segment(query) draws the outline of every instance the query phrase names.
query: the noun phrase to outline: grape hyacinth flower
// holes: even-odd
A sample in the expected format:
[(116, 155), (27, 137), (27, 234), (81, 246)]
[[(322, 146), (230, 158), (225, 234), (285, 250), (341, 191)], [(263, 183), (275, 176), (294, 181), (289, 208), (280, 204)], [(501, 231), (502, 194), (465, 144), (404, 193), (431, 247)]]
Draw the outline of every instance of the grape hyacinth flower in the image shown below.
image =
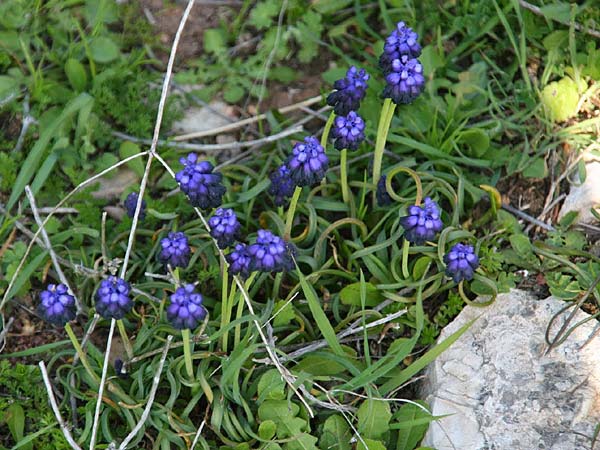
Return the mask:
[(405, 229), (404, 236), (407, 241), (418, 245), (423, 243), (428, 240), (432, 240), (436, 235), (443, 228), (443, 224), (440, 218), (440, 211), (437, 203), (430, 198), (426, 197), (422, 206), (413, 205), (408, 208), (408, 216), (401, 217), (400, 222)]
[(268, 190), (268, 193), (274, 197), (274, 202), (276, 206), (284, 206), (287, 204), (288, 198), (292, 196), (295, 188), (296, 187), (291, 177), (289, 168), (284, 164), (279, 167), (276, 171), (270, 174), (271, 185)]
[(327, 104), (333, 107), (336, 115), (347, 115), (349, 112), (358, 110), (361, 102), (366, 93), (367, 83), (369, 76), (364, 69), (358, 69), (352, 65), (348, 70), (345, 77), (334, 82), (334, 87), (336, 91), (330, 94), (327, 98)]
[(169, 232), (166, 238), (161, 239), (160, 243), (161, 247), (161, 251), (159, 255), (159, 259), (165, 266), (168, 264), (173, 268), (177, 267), (186, 268), (189, 263), (191, 252), (188, 242), (187, 236), (182, 232)]
[(206, 317), (207, 312), (202, 304), (203, 300), (202, 295), (196, 292), (193, 284), (187, 284), (177, 289), (170, 297), (171, 302), (166, 311), (168, 320), (176, 329), (195, 329), (201, 321)]
[(129, 296), (130, 286), (125, 280), (114, 276), (110, 276), (101, 282), (96, 295), (96, 312), (106, 319), (122, 319), (132, 308), (133, 302)]
[(335, 140), (334, 147), (338, 150), (346, 149), (351, 150), (356, 150), (360, 144), (365, 138), (364, 132), (365, 126), (364, 120), (356, 112), (352, 111), (346, 116), (337, 116), (333, 122), (332, 136)]
[(229, 268), (229, 272), (234, 275), (239, 275), (243, 278), (247, 278), (250, 272), (250, 265), (252, 258), (248, 251), (248, 246), (242, 243), (238, 243), (235, 247), (226, 257), (226, 258), (230, 265)]
[(241, 226), (235, 213), (232, 209), (228, 209), (218, 208), (214, 214), (209, 220), (209, 225), (211, 229), (210, 233), (213, 238), (217, 240), (217, 244), (221, 249), (225, 249), (234, 243), (238, 236)]
[(290, 270), (294, 267), (293, 257), (295, 256), (296, 250), (294, 246), (267, 230), (259, 230), (256, 242), (248, 247), (248, 254), (251, 256), (250, 269), (263, 272), (280, 272)]
[(206, 209), (220, 206), (222, 202), (222, 196), (225, 194), (226, 190), (222, 183), (222, 174), (213, 172), (214, 166), (208, 161), (198, 161), (198, 157), (195, 153), (191, 153), (185, 158), (181, 158), (180, 163), (185, 167), (175, 175), (175, 177), (180, 186), (181, 190), (188, 196), (192, 205), (204, 209)]
[(68, 293), (68, 287), (64, 284), (49, 284), (46, 289), (40, 293), (40, 298), (41, 302), (38, 306), (38, 313), (42, 316), (44, 320), (56, 325), (63, 326), (68, 322), (74, 319), (76, 315), (75, 304), (75, 298)]
[(379, 64), (385, 74), (390, 73), (393, 60), (400, 59), (404, 54), (410, 58), (417, 58), (421, 53), (421, 47), (418, 41), (419, 37), (417, 33), (411, 28), (401, 21), (396, 25), (396, 29), (387, 37), (384, 46), (384, 51), (380, 57)]
[[(387, 191), (386, 186), (386, 181), (387, 177), (386, 175), (382, 175), (377, 185), (376, 196), (377, 202), (380, 207), (387, 206), (393, 203), (393, 199), (392, 198)], [(398, 187), (398, 183), (395, 177), (392, 181), (392, 187), (397, 190)]]
[(308, 186), (319, 182), (323, 179), (328, 168), (329, 161), (322, 146), (316, 138), (312, 136), (307, 136), (303, 142), (299, 142), (294, 145), (292, 154), (288, 159), (286, 164), (290, 171), (290, 175), (292, 179), (297, 186)]
[(473, 278), (474, 272), (479, 266), (479, 259), (474, 250), (473, 246), (466, 244), (459, 243), (454, 245), (444, 257), (444, 261), (446, 264), (446, 275), (452, 278), (454, 282), (458, 283), (463, 280), (470, 280)]
[[(127, 211), (127, 215), (131, 218), (133, 218), (135, 213), (136, 208), (139, 196), (138, 192), (131, 192), (126, 198), (124, 204)], [(146, 207), (147, 205), (145, 200), (142, 200), (139, 216), (139, 220), (144, 220), (146, 213)]]
[(387, 85), (383, 92), (383, 98), (390, 98), (395, 104), (407, 104), (411, 103), (420, 95), (424, 88), (425, 82), (422, 66), (418, 60), (403, 54), (399, 59), (393, 60), (391, 64), (391, 70), (386, 76)]

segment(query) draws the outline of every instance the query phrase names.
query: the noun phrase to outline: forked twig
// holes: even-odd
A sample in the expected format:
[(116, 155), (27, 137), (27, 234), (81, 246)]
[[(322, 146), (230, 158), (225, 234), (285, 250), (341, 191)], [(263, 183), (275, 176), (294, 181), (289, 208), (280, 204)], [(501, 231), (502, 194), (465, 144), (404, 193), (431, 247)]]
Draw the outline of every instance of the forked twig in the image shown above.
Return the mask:
[[(524, 8), (530, 11), (539, 16), (546, 17), (546, 16), (540, 8), (523, 0), (519, 0), (519, 4)], [(593, 30), (585, 27), (575, 22), (573, 25), (575, 30), (583, 32), (592, 36), (600, 39), (600, 31)], [(570, 26), (570, 22), (556, 18), (555, 20), (563, 25)]]
[(61, 429), (65, 438), (71, 447), (76, 450), (82, 450), (80, 446), (76, 442), (73, 437), (67, 425), (62, 417), (55, 398), (49, 378), (45, 364), (43, 361), (39, 361), (39, 365), (52, 409)]

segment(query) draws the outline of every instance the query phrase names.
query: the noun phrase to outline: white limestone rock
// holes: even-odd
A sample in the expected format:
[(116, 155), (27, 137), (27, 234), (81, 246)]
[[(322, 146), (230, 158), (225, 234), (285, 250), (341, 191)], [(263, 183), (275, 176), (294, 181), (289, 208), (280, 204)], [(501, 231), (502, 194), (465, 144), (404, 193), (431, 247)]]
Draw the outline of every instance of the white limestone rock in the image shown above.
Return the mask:
[(185, 134), (212, 130), (221, 127), (230, 123), (233, 116), (233, 110), (231, 106), (219, 101), (215, 101), (204, 107), (193, 107), (186, 110), (183, 117), (178, 121), (173, 124), (173, 128), (177, 133)]
[[(465, 334), (429, 366), (423, 392), (425, 400), (430, 404), (434, 415), (453, 414), (431, 424), (422, 444), (440, 450), (578, 450), (589, 449), (595, 426), (600, 422), (600, 337), (595, 337), (587, 345), (582, 346), (594, 332), (598, 322), (592, 320), (577, 328), (563, 344), (544, 355), (546, 347), (544, 334), (551, 317), (566, 305), (564, 301), (551, 297), (538, 301), (523, 291), (514, 290), (498, 297), (494, 304), (486, 308), (466, 307), (453, 322), (443, 330), (439, 340), (444, 339), (474, 318), (478, 318)], [(579, 311), (573, 323), (590, 316)], [(559, 320), (551, 336), (561, 324)]]
[(580, 214), (577, 219), (577, 223), (585, 223), (589, 224), (597, 221), (590, 211), (592, 208), (600, 206), (600, 161), (586, 161), (586, 178), (584, 182), (577, 185), (575, 184), (571, 185), (570, 190), (563, 204), (559, 213), (559, 218), (572, 211), (576, 211)]

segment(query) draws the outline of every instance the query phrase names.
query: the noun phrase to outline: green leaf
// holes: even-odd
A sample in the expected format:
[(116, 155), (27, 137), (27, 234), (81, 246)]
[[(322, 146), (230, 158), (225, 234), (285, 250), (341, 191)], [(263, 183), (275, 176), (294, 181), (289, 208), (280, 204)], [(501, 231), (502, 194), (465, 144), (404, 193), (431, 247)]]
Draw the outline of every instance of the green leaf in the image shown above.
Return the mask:
[(87, 74), (84, 66), (77, 60), (73, 58), (69, 58), (65, 64), (65, 73), (71, 85), (75, 91), (80, 92), (84, 91), (86, 89), (87, 81)]
[(555, 122), (561, 122), (575, 116), (577, 112), (577, 108), (580, 97), (578, 91), (576, 83), (570, 77), (566, 77), (558, 81), (548, 84), (543, 90), (541, 94), (542, 103), (549, 119)]
[(386, 448), (383, 442), (381, 441), (371, 439), (367, 438), (363, 438), (363, 440), (366, 445), (366, 447), (359, 439), (356, 448), (358, 450), (386, 450)]
[(297, 416), (300, 410), (299, 406), (287, 400), (267, 400), (260, 405), (258, 411), (259, 418), (263, 421), (268, 420), (273, 420), (277, 425), (277, 436), (281, 439), (298, 436), (304, 432), (308, 426), (307, 421)]
[(308, 434), (304, 433), (296, 437), (293, 441), (289, 442), (284, 445), (284, 450), (318, 450), (316, 446), (317, 438)]
[(264, 420), (259, 426), (258, 433), (261, 439), (266, 440), (270, 440), (275, 436), (277, 427), (275, 422), (271, 420)]
[[(396, 450), (413, 450), (423, 438), (428, 428), (428, 423), (414, 423), (416, 420), (426, 418), (433, 420), (432, 416), (417, 405), (408, 403), (402, 406), (394, 416), (397, 421), (403, 425), (403, 428), (399, 429), (398, 434)], [(427, 407), (426, 403), (422, 401), (416, 401), (424, 407)]]
[(252, 199), (256, 197), (270, 186), (270, 180), (266, 177), (250, 189), (246, 191), (239, 194), (237, 200), (238, 203), (242, 204), (246, 203)]
[(235, 103), (242, 99), (245, 93), (245, 89), (239, 85), (235, 84), (228, 84), (224, 90), (223, 95), (224, 100), (229, 103)]
[(466, 145), (471, 150), (467, 153), (471, 156), (479, 158), (485, 154), (489, 147), (490, 143), (490, 139), (488, 135), (484, 130), (477, 128), (471, 128), (461, 132), (458, 137), (458, 142)]
[(19, 85), (18, 81), (11, 77), (10, 76), (0, 75), (0, 100), (7, 98), (13, 94), (16, 94), (18, 91)]
[(258, 3), (257, 5), (252, 8), (248, 22), (251, 25), (260, 30), (267, 28), (273, 23), (275, 16), (279, 14), (281, 3), (280, 1), (267, 0)]
[(220, 28), (212, 28), (204, 31), (204, 48), (208, 53), (212, 53), (216, 55), (222, 54), (226, 49), (227, 46), (226, 37), (222, 29)]
[[(45, 128), (40, 137), (29, 153), (26, 159), (22, 164), (22, 168), (18, 175), (10, 197), (7, 203), (6, 209), (9, 210), (14, 206), (28, 184), (38, 169), (39, 163), (45, 152), (50, 141), (56, 134), (58, 129), (66, 124), (78, 110), (89, 105), (93, 102), (93, 98), (85, 93), (83, 93), (68, 103), (58, 117), (54, 118), (50, 124)], [(38, 192), (33, 190), (34, 195)]]
[(31, 356), (42, 353), (46, 353), (50, 351), (66, 345), (70, 343), (70, 340), (61, 340), (63, 341), (58, 341), (31, 348), (26, 350), (16, 352), (7, 354), (0, 354), (0, 358), (17, 358), (22, 357)]
[(389, 423), (392, 415), (389, 402), (381, 400), (367, 399), (361, 405), (356, 413), (358, 421), (358, 432), (363, 436), (369, 438), (376, 438), (380, 437), (389, 430)]
[(107, 37), (103, 36), (98, 37), (93, 39), (90, 45), (90, 52), (93, 60), (99, 63), (108, 63), (115, 60), (119, 57), (120, 53), (118, 45), (111, 39)]
[(331, 359), (324, 356), (328, 352), (318, 352), (318, 354), (310, 354), (306, 356), (294, 367), (294, 371), (308, 373), (312, 375), (323, 376), (332, 376), (343, 372), (347, 369), (343, 365)]
[(524, 177), (529, 178), (541, 179), (546, 177), (548, 174), (548, 170), (545, 158), (540, 157), (534, 159), (523, 171), (522, 173)]
[[(119, 150), (119, 155), (121, 159), (125, 159), (141, 152), (139, 145), (129, 141), (125, 141), (120, 144)], [(141, 178), (143, 176), (145, 168), (141, 158), (135, 158), (126, 164), (133, 172)]]
[(353, 433), (346, 421), (341, 415), (332, 415), (326, 419), (323, 427), (323, 431), (320, 437), (319, 444), (321, 449), (351, 450), (351, 446), (350, 441), (353, 437)]
[(23, 408), (19, 404), (15, 402), (9, 406), (4, 414), (4, 420), (7, 424), (15, 442), (17, 443), (23, 439), (23, 435), (25, 420), (25, 416)]
[(533, 252), (531, 243), (529, 239), (525, 235), (521, 234), (512, 234), (509, 239), (512, 247), (519, 256), (526, 257), (530, 256)]
[(352, 0), (313, 0), (312, 5), (315, 9), (317, 11), (322, 14), (327, 14), (334, 13), (342, 9), (347, 7), (352, 4)]
[(287, 325), (297, 316), (291, 303), (284, 300), (279, 300), (275, 305), (274, 311), (273, 313), (274, 317), (273, 322), (273, 326), (276, 327)]
[(560, 2), (551, 4), (540, 7), (540, 10), (544, 16), (548, 19), (557, 21), (563, 23), (569, 23), (571, 14), (571, 4), (564, 2)]
[(282, 378), (281, 375), (277, 369), (270, 369), (261, 376), (258, 385), (258, 398), (257, 402), (259, 403), (266, 399), (269, 400), (281, 400), (285, 399), (285, 382)]
[[(360, 288), (361, 282), (356, 282), (344, 287), (340, 292), (340, 300), (344, 305), (361, 306)], [(366, 306), (373, 307), (381, 303), (384, 299), (382, 292), (377, 289), (372, 283), (368, 282), (366, 284)]]
[(302, 289), (307, 300), (309, 307), (319, 329), (332, 350), (339, 356), (346, 356), (340, 344), (337, 339), (335, 332), (329, 320), (321, 307), (321, 305), (317, 295), (312, 285), (310, 285), (298, 267), (296, 267), (296, 272), (299, 278)]

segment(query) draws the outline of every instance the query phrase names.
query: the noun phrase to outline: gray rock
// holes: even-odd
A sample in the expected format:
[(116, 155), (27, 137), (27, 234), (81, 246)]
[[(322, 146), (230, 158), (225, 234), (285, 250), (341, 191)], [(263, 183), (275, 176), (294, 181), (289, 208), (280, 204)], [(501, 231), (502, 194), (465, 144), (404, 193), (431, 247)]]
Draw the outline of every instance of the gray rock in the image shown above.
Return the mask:
[[(466, 307), (453, 322), (444, 329), (440, 337), (441, 341), (474, 318), (478, 318), (465, 334), (429, 366), (423, 391), (424, 397), (431, 407), (434, 415), (452, 414), (432, 423), (422, 444), (440, 450), (569, 450), (590, 449), (595, 426), (600, 422), (600, 338), (596, 337), (583, 347), (598, 323), (592, 320), (577, 328), (562, 345), (544, 355), (546, 348), (544, 334), (551, 317), (566, 305), (564, 301), (552, 297), (539, 301), (522, 291), (515, 290), (507, 294), (499, 295), (494, 304), (486, 308)], [(579, 311), (573, 323), (590, 316)], [(557, 332), (553, 327), (551, 337)]]
[(193, 107), (185, 111), (183, 118), (173, 124), (173, 129), (183, 134), (192, 133), (211, 130), (232, 123), (228, 118), (233, 118), (233, 114), (232, 107), (222, 102), (216, 101), (210, 103), (209, 107)]
[(591, 160), (586, 163), (586, 178), (584, 182), (580, 184), (575, 184), (571, 185), (569, 193), (566, 198), (559, 213), (559, 218), (561, 218), (570, 211), (577, 211), (579, 215), (576, 223), (592, 223), (597, 221), (590, 211), (592, 208), (600, 206), (600, 162)]

